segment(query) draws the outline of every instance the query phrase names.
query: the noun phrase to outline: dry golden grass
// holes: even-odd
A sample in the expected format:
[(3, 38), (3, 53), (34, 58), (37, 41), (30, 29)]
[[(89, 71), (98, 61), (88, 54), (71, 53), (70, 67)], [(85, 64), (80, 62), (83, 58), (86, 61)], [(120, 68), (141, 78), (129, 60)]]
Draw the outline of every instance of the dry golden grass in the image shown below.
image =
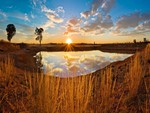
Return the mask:
[(13, 44), (9, 42), (2, 40), (0, 40), (0, 51), (6, 51), (4, 52), (9, 51), (13, 51), (20, 50), (20, 46), (16, 44)]
[(9, 112), (40, 113), (121, 113), (127, 112), (132, 113), (150, 113), (150, 102), (149, 95), (150, 89), (150, 62), (149, 64), (150, 56), (150, 45), (148, 45), (143, 51), (137, 52), (133, 58), (129, 60), (129, 67), (129, 71), (123, 72), (126, 73), (120, 77), (124, 76), (122, 82), (117, 78), (118, 74), (114, 73), (120, 70), (116, 68), (115, 72), (112, 69), (111, 65), (104, 69), (96, 73), (84, 76), (69, 78), (62, 78), (49, 76), (42, 73), (36, 73), (26, 72), (22, 75), (18, 75), (13, 65), (13, 60), (8, 57), (3, 63), (0, 63), (0, 112), (4, 113)]
[(136, 53), (134, 58), (135, 59), (131, 60), (131, 64), (129, 73), (127, 73), (127, 76), (129, 80), (128, 84), (129, 88), (129, 92), (128, 96), (130, 96), (126, 99), (128, 104), (129, 104), (131, 108), (130, 111), (132, 112), (136, 111), (138, 112), (149, 113), (150, 111), (150, 97), (149, 99), (150, 93), (150, 62), (150, 45), (147, 45), (147, 46), (143, 51)]
[(29, 83), (31, 93), (30, 97), (32, 101), (32, 110), (36, 113), (42, 113), (40, 112), (47, 113), (81, 113), (86, 112), (87, 106), (88, 106), (91, 95), (92, 89), (92, 84), (93, 80), (91, 76), (89, 78), (89, 76), (74, 78), (66, 78), (66, 79), (51, 77), (39, 74), (36, 75), (35, 74), (33, 79), (32, 80), (31, 76), (25, 77), (27, 78), (26, 82), (27, 84)]

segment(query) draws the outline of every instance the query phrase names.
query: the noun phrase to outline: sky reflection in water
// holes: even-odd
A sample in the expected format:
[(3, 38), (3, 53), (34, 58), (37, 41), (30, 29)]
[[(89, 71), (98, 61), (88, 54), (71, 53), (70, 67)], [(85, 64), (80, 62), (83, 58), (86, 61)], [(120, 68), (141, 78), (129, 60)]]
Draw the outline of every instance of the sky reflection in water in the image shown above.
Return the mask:
[(41, 62), (41, 64), (43, 64), (42, 68), (44, 71), (46, 73), (51, 76), (67, 77), (78, 76), (88, 74), (95, 71), (103, 68), (110, 64), (111, 62), (120, 61), (125, 59), (130, 56), (132, 55), (130, 54), (123, 54), (109, 53), (105, 53), (97, 50), (95, 51), (90, 51), (66, 52), (41, 52), (37, 53), (37, 56), (40, 56), (40, 53), (42, 57)]

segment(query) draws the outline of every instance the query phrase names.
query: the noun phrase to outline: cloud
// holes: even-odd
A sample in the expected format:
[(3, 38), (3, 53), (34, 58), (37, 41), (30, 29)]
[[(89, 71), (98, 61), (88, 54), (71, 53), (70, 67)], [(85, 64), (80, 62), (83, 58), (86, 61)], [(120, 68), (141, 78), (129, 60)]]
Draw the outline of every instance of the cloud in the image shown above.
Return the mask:
[(55, 27), (55, 24), (62, 23), (64, 21), (63, 18), (60, 17), (58, 13), (55, 13), (57, 12), (51, 9), (49, 9), (44, 5), (41, 6), (41, 11), (45, 13), (45, 15), (48, 19), (47, 22), (42, 26), (46, 29), (50, 27), (51, 29), (51, 27)]
[(88, 25), (89, 23), (90, 22), (86, 21), (85, 20), (84, 25)]
[(139, 30), (135, 29), (131, 29), (133, 30), (113, 30), (112, 33), (119, 36), (135, 36), (133, 37), (137, 36), (135, 37), (140, 36), (145, 36), (147, 32), (150, 32), (150, 30), (148, 29)]
[(47, 18), (53, 22), (58, 23), (62, 23), (63, 21), (63, 19), (59, 17), (59, 16), (56, 12), (56, 11), (49, 9), (44, 5), (41, 7), (42, 11), (43, 12), (47, 13), (45, 14)]
[[(106, 56), (103, 55), (105, 54), (97, 55), (91, 54), (93, 55), (87, 55), (81, 56), (79, 60), (79, 64), (80, 64), (84, 65), (84, 69), (89, 69), (85, 71), (87, 71), (91, 72), (92, 70), (92, 72), (97, 70), (103, 68), (109, 64), (110, 64), (111, 61), (108, 61), (111, 59), (106, 59)], [(111, 57), (110, 55), (108, 58)]]
[(1, 22), (5, 21), (7, 17), (6, 13), (0, 10), (0, 22)]
[(43, 26), (42, 24), (42, 28), (46, 29), (50, 27), (50, 28), (54, 28), (55, 26), (55, 24), (51, 21), (47, 21)]
[(112, 8), (114, 5), (116, 0), (93, 0), (92, 7), (92, 12), (91, 10), (92, 14), (94, 14), (99, 10), (97, 9), (101, 9), (101, 11), (104, 11), (102, 12), (106, 14), (109, 13)]
[(6, 13), (0, 10), (0, 16), (7, 17)]
[(30, 19), (29, 19), (27, 14), (25, 13), (26, 14), (18, 13), (17, 13), (13, 16), (11, 16), (25, 21), (31, 22), (30, 21)]
[(141, 20), (139, 11), (138, 13), (133, 13), (129, 15), (125, 15), (121, 17), (120, 17), (116, 23), (116, 28), (119, 29), (124, 29), (132, 27), (134, 27), (138, 26), (138, 25)]
[[(35, 28), (31, 26), (21, 23), (15, 23), (16, 27), (18, 27), (19, 30), (24, 33), (29, 34), (34, 34), (34, 30)], [(18, 31), (18, 30), (17, 29), (17, 31)]]
[(63, 7), (61, 6), (60, 5), (57, 9), (57, 12), (60, 13), (65, 13), (65, 11)]
[(106, 66), (112, 62), (116, 61), (120, 61), (132, 55), (119, 54), (115, 54), (111, 53), (112, 54), (104, 53), (103, 53), (99, 51), (92, 51), (90, 52), (86, 51), (84, 52), (69, 52), (65, 53), (61, 52), (50, 53), (46, 52), (42, 52), (42, 62), (44, 66), (44, 69), (47, 70), (48, 74), (57, 76), (62, 77), (66, 77), (77, 76), (87, 74), (105, 67)]
[(150, 11), (142, 13), (141, 14), (141, 20), (146, 21), (146, 20), (150, 20)]
[(87, 11), (80, 13), (82, 19), (83, 16), (86, 20), (87, 19), (90, 17), (91, 13), (91, 11)]
[(63, 21), (63, 19), (56, 15), (52, 13), (47, 13), (46, 15), (48, 19), (52, 21), (53, 22), (58, 23), (62, 23)]
[(31, 18), (34, 19), (35, 17), (33, 13), (31, 11)]
[(105, 31), (106, 30), (112, 27), (113, 27), (113, 23), (111, 19), (111, 17), (112, 16), (108, 15), (103, 18), (101, 14), (99, 13), (97, 16), (97, 17), (93, 22), (88, 25), (86, 25), (80, 29), (85, 32), (94, 32), (94, 34), (98, 34), (96, 35), (104, 33)]
[(95, 14), (100, 6), (103, 4), (104, 0), (93, 0), (92, 5), (92, 11), (91, 9), (93, 15), (94, 14)]
[(32, 3), (33, 7), (37, 7), (39, 3), (41, 6), (41, 4), (45, 4), (47, 0), (31, 0), (31, 5)]
[(8, 17), (12, 17), (26, 21), (30, 22), (30, 20), (27, 14), (26, 13), (18, 12), (20, 11), (15, 11), (11, 13), (8, 13), (7, 15)]
[(128, 15), (125, 15), (119, 18), (116, 23), (116, 28), (118, 29), (122, 29), (131, 28), (132, 27), (133, 28), (139, 25), (140, 23), (150, 19), (150, 12), (143, 12), (145, 13), (138, 12), (134, 12), (136, 13), (132, 13)]
[(111, 16), (109, 15), (108, 14), (102, 22), (101, 27), (107, 29), (111, 28), (112, 26), (113, 28), (113, 21), (111, 20)]
[(42, 12), (51, 13), (57, 15), (55, 11), (47, 8), (45, 5), (42, 5), (41, 8)]
[(105, 12), (103, 13), (107, 13), (106, 14), (110, 12), (110, 11), (114, 5), (116, 0), (105, 0), (102, 5), (103, 6), (101, 6), (103, 11)]
[(26, 21), (29, 21), (30, 23), (30, 21), (27, 14), (25, 13), (22, 19)]
[(150, 30), (148, 27), (148, 29), (146, 28), (140, 28), (139, 30), (135, 29), (128, 31), (122, 31), (118, 34), (116, 35), (123, 36), (137, 36), (135, 37), (140, 36), (146, 36), (148, 32), (149, 34)]
[(26, 21), (30, 22), (30, 20), (27, 14), (26, 13), (18, 12), (20, 11), (15, 11), (10, 13), (6, 13), (0, 10), (0, 17), (4, 19), (5, 18), (6, 19), (8, 17), (12, 17)]
[(76, 33), (79, 32), (80, 26), (80, 22), (81, 24), (82, 20), (77, 18), (73, 18), (68, 21), (67, 22), (66, 32), (63, 34), (67, 35), (72, 33)]
[(37, 0), (31, 0), (31, 2), (32, 2), (35, 7), (36, 5)]
[(85, 19), (88, 19), (89, 17), (94, 15), (98, 12), (99, 12), (100, 9), (101, 13), (104, 13), (106, 16), (108, 14), (114, 5), (116, 0), (93, 0), (92, 4), (91, 5), (92, 8), (90, 10), (86, 11), (80, 13), (82, 19), (83, 16)]
[(145, 31), (149, 30), (150, 32), (150, 20), (146, 21), (142, 22), (144, 23), (138, 25), (135, 29), (141, 31), (143, 31), (147, 30)]
[(100, 13), (96, 13), (92, 19), (91, 17), (92, 21), (85, 21), (82, 27), (81, 25), (82, 21), (81, 19), (73, 18), (75, 19), (70, 19), (67, 23), (66, 32), (63, 34), (67, 35), (71, 33), (91, 33), (95, 35), (99, 35), (104, 33), (109, 30), (109, 29), (113, 27), (113, 25), (114, 25), (110, 15), (106, 15), (104, 18)]
[[(136, 12), (126, 15), (121, 16), (118, 20), (117, 20), (115, 29), (113, 31), (114, 34), (117, 34), (123, 36), (127, 36), (138, 35), (136, 34), (141, 35), (143, 35), (148, 32), (150, 32), (150, 12)], [(130, 31), (129, 29), (130, 27)]]
[(80, 24), (82, 21), (81, 19), (73, 18), (74, 19), (70, 19), (67, 23), (68, 23), (68, 25), (72, 26), (76, 26)]
[[(76, 33), (89, 33), (89, 32), (95, 35), (99, 35), (104, 33), (108, 31), (108, 30), (114, 26), (113, 22), (110, 15), (108, 14), (115, 3), (115, 0), (93, 0), (92, 4), (91, 5), (91, 9), (80, 13), (81, 18), (85, 18), (87, 20), (83, 22), (83, 20), (80, 22), (77, 21), (82, 19), (68, 20), (73, 22), (70, 24), (69, 23), (70, 26), (67, 25), (66, 29), (68, 30), (63, 34)], [(74, 24), (71, 24), (73, 23), (77, 24), (75, 23), (79, 24), (77, 28)], [(81, 23), (82, 21), (83, 23), (83, 24)], [(101, 10), (101, 14), (100, 12)]]
[(69, 61), (74, 61), (79, 59), (79, 56), (74, 56), (69, 54), (65, 54), (63, 57), (68, 61), (71, 62)]
[(60, 75), (63, 71), (63, 69), (61, 68), (53, 68), (52, 71), (53, 75), (57, 76), (61, 76)]
[(81, 70), (79, 66), (80, 65), (72, 65), (67, 69), (70, 71), (74, 74), (77, 74), (77, 71), (80, 70)]
[(73, 27), (73, 26), (68, 25), (66, 28), (66, 32), (65, 30), (64, 35), (73, 34), (79, 32), (79, 30), (78, 29)]

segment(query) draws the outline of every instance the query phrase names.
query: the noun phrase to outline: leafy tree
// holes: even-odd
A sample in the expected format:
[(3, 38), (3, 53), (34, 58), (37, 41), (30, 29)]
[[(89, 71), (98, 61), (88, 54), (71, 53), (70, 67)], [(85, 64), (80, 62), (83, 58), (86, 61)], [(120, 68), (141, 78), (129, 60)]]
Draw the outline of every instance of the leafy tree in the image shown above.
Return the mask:
[(38, 40), (40, 43), (41, 46), (42, 37), (43, 39), (42, 32), (45, 30), (42, 28), (37, 28), (36, 26), (35, 33), (37, 35), (36, 40)]
[(16, 29), (14, 24), (8, 24), (6, 29), (7, 33), (7, 38), (10, 43), (12, 38), (16, 33)]

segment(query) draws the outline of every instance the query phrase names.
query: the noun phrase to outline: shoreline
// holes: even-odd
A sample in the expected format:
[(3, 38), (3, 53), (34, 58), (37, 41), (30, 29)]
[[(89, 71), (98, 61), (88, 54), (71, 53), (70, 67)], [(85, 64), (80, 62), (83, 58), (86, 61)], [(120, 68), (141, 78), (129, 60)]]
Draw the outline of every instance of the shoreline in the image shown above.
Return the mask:
[[(33, 56), (37, 55), (35, 54), (41, 51), (53, 52), (64, 51), (84, 51), (95, 50), (99, 50), (103, 52), (117, 53), (128, 54), (133, 54), (137, 51), (139, 51), (143, 49), (149, 43), (140, 43), (136, 45), (134, 44), (112, 44), (94, 45), (66, 45), (68, 44), (60, 45), (49, 45), (45, 44), (40, 47), (38, 44), (34, 44), (34, 45), (19, 43), (21, 44), (14, 44), (6, 42), (0, 42), (1, 43), (0, 48), (0, 61), (4, 60), (6, 56), (10, 56), (14, 61), (15, 67), (22, 70), (23, 71), (35, 71), (35, 73), (38, 69), (36, 63), (36, 58), (34, 57)], [(4, 50), (2, 47), (3, 46), (7, 46), (5, 45), (9, 46)], [(113, 62), (109, 65), (115, 64), (115, 62)], [(75, 48), (73, 49), (66, 49), (68, 48)], [(116, 61), (119, 62), (124, 62), (122, 61)], [(132, 48), (130, 51), (129, 48)], [(11, 48), (12, 50), (9, 49)], [(138, 50), (137, 48), (138, 46)], [(116, 64), (118, 64), (117, 62)], [(117, 48), (119, 49), (116, 49)]]

